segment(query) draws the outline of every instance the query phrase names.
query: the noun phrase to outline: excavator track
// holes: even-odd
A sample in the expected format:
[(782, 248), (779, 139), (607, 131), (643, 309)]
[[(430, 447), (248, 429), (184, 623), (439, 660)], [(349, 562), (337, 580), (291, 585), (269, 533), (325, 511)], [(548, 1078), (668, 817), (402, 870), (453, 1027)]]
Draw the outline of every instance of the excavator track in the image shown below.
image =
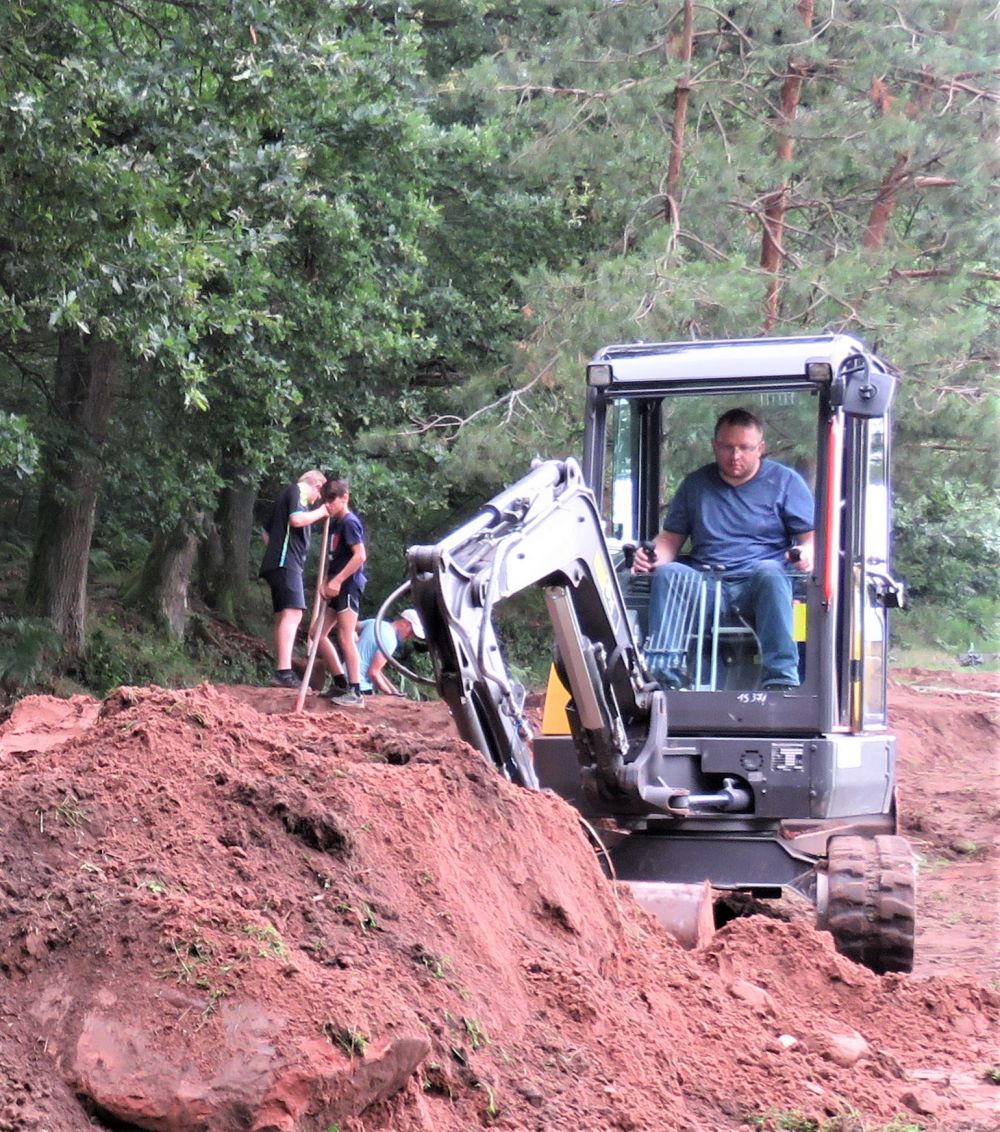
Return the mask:
[(882, 835), (870, 839), (854, 836), (832, 838), (828, 846), (827, 897), (825, 914), (821, 916), (819, 926), (830, 932), (840, 953), (878, 973), (909, 972), (913, 967), (915, 924), (915, 866), (908, 843), (902, 837)]

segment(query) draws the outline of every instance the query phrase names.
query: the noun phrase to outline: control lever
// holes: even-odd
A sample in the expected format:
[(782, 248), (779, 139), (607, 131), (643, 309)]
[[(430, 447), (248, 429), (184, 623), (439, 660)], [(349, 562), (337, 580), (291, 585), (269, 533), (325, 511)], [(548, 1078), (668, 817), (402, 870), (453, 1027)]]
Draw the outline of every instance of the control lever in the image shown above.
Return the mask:
[(637, 544), (625, 543), (622, 548), (624, 563), (626, 569), (631, 570), (634, 562), (636, 550), (641, 548), (644, 552), (649, 560), (651, 565), (655, 565), (656, 558), (655, 543), (650, 540), (642, 540)]

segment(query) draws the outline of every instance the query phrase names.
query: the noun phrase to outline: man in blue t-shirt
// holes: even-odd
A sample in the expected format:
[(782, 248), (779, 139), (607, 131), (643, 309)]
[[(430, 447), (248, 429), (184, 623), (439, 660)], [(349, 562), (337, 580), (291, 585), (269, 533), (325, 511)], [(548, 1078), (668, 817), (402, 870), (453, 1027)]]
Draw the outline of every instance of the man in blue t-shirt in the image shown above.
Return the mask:
[(384, 670), (388, 656), (392, 656), (400, 644), (412, 638), (422, 642), (425, 638), (422, 622), (416, 610), (408, 607), (393, 621), (381, 621), (379, 641), (376, 641), (376, 619), (365, 620), (359, 627), (358, 648), (360, 663), (360, 687), (362, 694), (371, 694), (377, 691), (390, 696), (402, 696), (386, 677)]
[[(761, 650), (761, 685), (772, 690), (799, 686), (798, 653), (792, 630), (792, 584), (786, 568), (793, 545), (797, 551), (796, 569), (808, 574), (813, 568), (815, 512), (812, 495), (803, 478), (794, 470), (765, 457), (763, 426), (756, 416), (744, 409), (731, 409), (718, 418), (712, 440), (715, 461), (686, 476), (668, 509), (651, 558), (640, 548), (636, 553), (634, 570), (651, 573), (649, 620), (649, 636), (659, 635), (658, 648), (669, 660), (655, 675), (666, 686), (680, 687), (684, 678), (678, 667), (688, 644), (683, 638), (683, 618), (671, 615), (670, 600), (694, 592), (700, 577), (698, 568), (723, 568), (722, 613), (735, 607), (753, 622)], [(690, 539), (689, 566), (676, 561), (682, 547)]]

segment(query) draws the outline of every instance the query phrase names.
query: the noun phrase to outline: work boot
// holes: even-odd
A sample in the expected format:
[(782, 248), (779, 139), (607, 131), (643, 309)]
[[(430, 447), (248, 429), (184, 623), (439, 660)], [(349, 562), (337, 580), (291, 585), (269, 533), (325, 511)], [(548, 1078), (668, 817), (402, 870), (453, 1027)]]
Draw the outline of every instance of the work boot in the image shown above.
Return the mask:
[(666, 690), (679, 690), (685, 688), (685, 679), (683, 674), (677, 668), (669, 668), (665, 669), (654, 668), (650, 670), (650, 676)]
[(332, 705), (338, 707), (360, 707), (364, 705), (364, 699), (362, 695), (352, 689), (341, 690), (337, 695), (329, 697)]
[(287, 670), (277, 670), (267, 684), (271, 687), (282, 688), (298, 688), (301, 682), (292, 669)]

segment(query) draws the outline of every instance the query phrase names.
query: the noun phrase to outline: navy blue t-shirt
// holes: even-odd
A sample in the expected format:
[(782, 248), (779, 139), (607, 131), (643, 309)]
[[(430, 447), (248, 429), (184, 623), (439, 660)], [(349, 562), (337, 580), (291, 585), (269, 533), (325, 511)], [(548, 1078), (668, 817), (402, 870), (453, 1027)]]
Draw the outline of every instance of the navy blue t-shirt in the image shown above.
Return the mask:
[(683, 480), (664, 517), (663, 529), (689, 537), (691, 541), (690, 557), (696, 565), (717, 565), (736, 573), (747, 571), (760, 562), (770, 560), (782, 562), (793, 537), (814, 530), (814, 504), (812, 494), (800, 473), (770, 459), (763, 459), (756, 475), (744, 484), (733, 486), (724, 481), (714, 461), (691, 473)]
[[(329, 533), (327, 575), (331, 579), (350, 560), (352, 547), (364, 543), (364, 532), (362, 524), (357, 515), (350, 511), (340, 519), (332, 521)], [(346, 584), (356, 585), (359, 590), (363, 590), (367, 584), (363, 566), (348, 579)]]

